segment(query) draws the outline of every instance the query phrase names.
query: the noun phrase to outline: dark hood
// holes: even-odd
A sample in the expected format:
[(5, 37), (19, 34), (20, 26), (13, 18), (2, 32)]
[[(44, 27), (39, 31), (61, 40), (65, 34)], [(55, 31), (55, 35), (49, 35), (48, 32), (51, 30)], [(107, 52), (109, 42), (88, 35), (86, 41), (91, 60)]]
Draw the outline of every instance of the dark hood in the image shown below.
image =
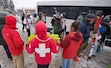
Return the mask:
[(6, 16), (5, 19), (6, 25), (5, 26), (7, 27), (16, 29), (16, 18), (13, 16)]
[(69, 37), (74, 40), (78, 41), (82, 39), (83, 41), (83, 37), (81, 32), (79, 31), (77, 32), (71, 32), (69, 33)]

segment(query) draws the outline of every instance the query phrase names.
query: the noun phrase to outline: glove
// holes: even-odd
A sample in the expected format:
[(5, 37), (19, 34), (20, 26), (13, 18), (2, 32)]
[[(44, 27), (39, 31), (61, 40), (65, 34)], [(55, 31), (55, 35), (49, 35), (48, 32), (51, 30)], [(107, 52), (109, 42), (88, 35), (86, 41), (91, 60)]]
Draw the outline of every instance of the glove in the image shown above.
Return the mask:
[(60, 38), (58, 38), (56, 42), (59, 44), (60, 44)]

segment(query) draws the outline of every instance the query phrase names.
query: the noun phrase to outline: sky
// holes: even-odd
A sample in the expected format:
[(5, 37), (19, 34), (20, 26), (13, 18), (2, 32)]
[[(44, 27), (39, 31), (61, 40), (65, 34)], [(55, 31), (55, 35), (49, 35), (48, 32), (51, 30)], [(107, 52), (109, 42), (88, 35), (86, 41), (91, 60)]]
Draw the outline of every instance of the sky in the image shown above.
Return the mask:
[(36, 8), (36, 6), (37, 0), (12, 0), (15, 6), (15, 9), (24, 8)]
[(58, 1), (56, 0), (12, 0), (15, 6), (15, 9), (22, 8), (33, 8), (31, 9), (36, 8), (36, 3), (42, 1)]
[[(27, 8), (36, 9), (36, 3), (39, 1), (39, 2), (42, 1), (68, 1), (70, 0), (12, 0), (15, 6), (15, 9), (21, 9), (19, 8), (23, 9), (21, 8)], [(72, 0), (75, 1), (84, 1), (82, 0)]]

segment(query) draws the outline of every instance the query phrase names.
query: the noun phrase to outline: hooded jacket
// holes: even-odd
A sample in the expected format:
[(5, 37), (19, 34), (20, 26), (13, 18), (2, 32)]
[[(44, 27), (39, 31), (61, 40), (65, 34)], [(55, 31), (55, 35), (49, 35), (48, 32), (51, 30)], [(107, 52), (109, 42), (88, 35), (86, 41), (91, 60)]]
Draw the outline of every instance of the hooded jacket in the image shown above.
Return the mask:
[(23, 54), (23, 47), (24, 43), (20, 37), (19, 33), (16, 31), (16, 18), (13, 16), (6, 16), (5, 19), (6, 23), (3, 29), (2, 30), (2, 35), (8, 46), (10, 51), (13, 56), (17, 56), (21, 54), (22, 52)]
[(91, 28), (93, 30), (92, 26), (89, 24), (87, 20), (83, 20), (81, 24), (80, 25), (80, 29), (79, 29), (81, 32), (84, 38), (84, 42), (85, 42), (89, 39), (90, 35)]
[(46, 24), (44, 22), (40, 21), (36, 24), (35, 30), (36, 28), (36, 38), (35, 38), (31, 41), (29, 45), (26, 46), (26, 48), (29, 54), (32, 54), (34, 51), (35, 55), (35, 59), (36, 63), (42, 65), (49, 64), (51, 61), (51, 52), (56, 53), (59, 51), (60, 47), (59, 43), (58, 45), (57, 45), (53, 38), (49, 37), (46, 35), (47, 31)]
[(75, 32), (70, 32), (61, 43), (61, 47), (64, 48), (62, 55), (64, 58), (69, 59), (75, 57), (77, 52), (83, 41), (83, 37), (81, 33), (82, 32), (73, 33)]

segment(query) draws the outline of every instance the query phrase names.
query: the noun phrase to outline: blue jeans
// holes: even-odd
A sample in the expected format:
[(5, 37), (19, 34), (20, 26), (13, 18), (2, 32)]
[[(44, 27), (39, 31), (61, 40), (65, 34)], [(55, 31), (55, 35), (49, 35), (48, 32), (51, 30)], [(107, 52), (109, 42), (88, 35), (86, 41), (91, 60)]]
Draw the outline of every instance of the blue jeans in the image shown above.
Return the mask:
[(97, 51), (97, 47), (99, 46), (95, 45), (92, 55), (95, 55)]
[(72, 59), (73, 58), (69, 59), (62, 58), (62, 68), (71, 68), (72, 60)]

